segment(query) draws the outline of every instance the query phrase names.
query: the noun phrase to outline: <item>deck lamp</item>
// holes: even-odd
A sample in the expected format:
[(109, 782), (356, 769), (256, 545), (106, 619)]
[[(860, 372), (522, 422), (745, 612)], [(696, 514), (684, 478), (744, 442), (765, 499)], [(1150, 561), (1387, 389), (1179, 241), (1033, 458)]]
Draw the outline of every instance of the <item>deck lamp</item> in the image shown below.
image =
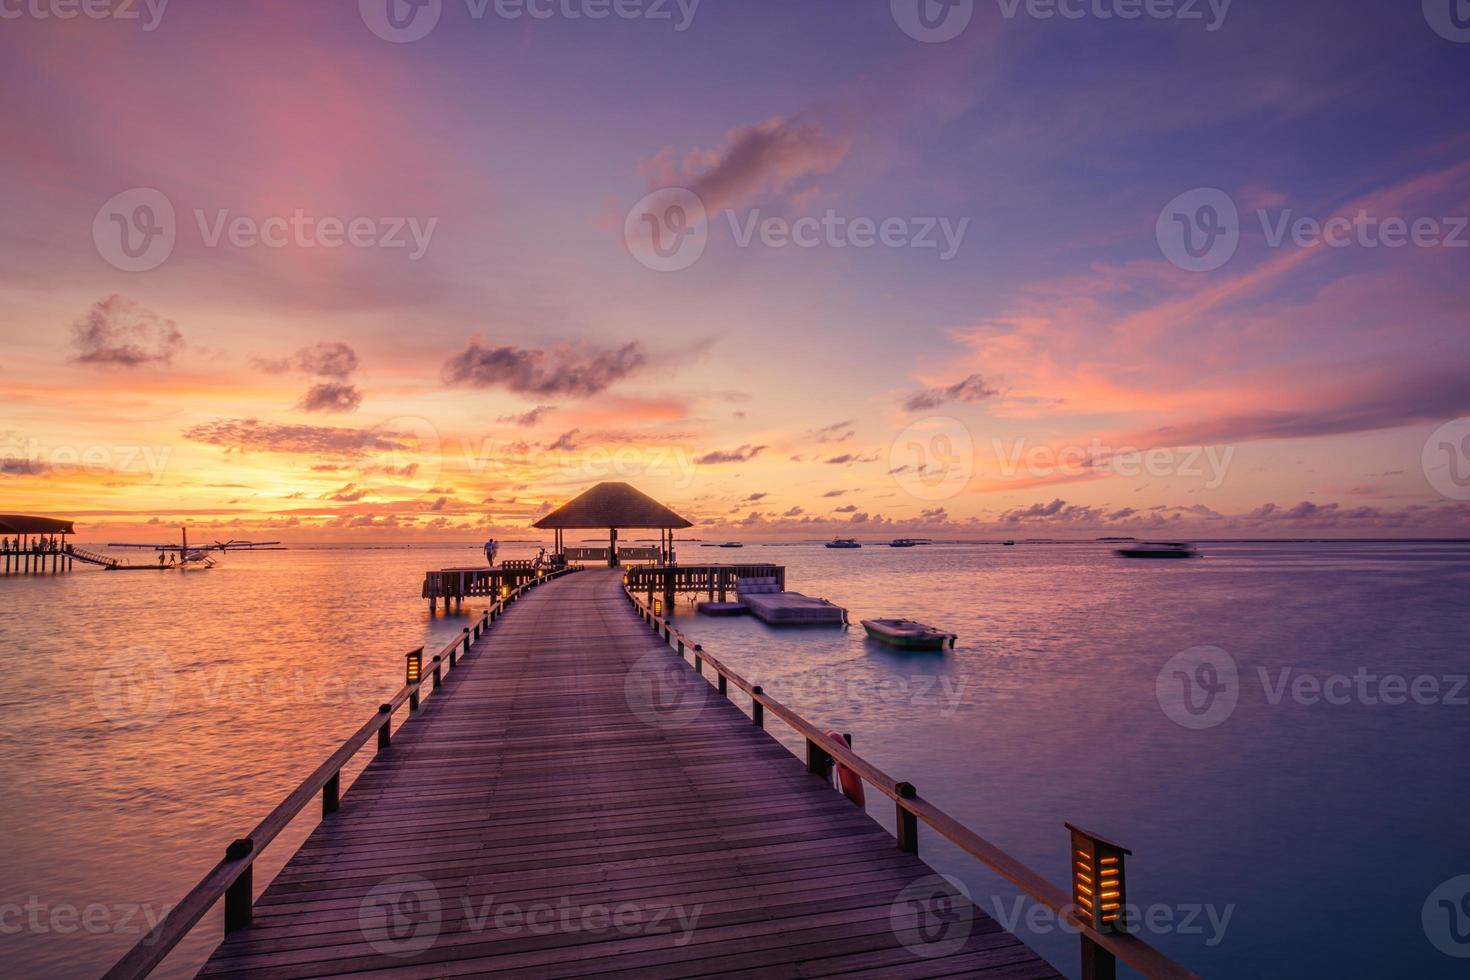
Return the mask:
[(1087, 925), (1098, 932), (1108, 933), (1125, 931), (1125, 859), (1131, 851), (1068, 823), (1067, 827), (1071, 833), (1071, 862), (1072, 896), (1078, 917)]
[(510, 594), (510, 588), (508, 584), (503, 584), (501, 587), (501, 596), (502, 600), (507, 599)]
[(423, 654), (423, 647), (410, 652), (406, 656), (406, 684), (411, 685), (418, 684), (422, 678)]
[(655, 598), (654, 603), (654, 611), (656, 617), (663, 617), (663, 600), (660, 598)]

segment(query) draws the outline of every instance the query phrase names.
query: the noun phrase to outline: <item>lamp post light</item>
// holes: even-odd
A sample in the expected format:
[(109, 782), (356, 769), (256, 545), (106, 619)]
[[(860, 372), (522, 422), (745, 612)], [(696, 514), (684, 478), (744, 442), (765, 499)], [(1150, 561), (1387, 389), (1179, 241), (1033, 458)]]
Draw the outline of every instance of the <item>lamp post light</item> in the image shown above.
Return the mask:
[[(1073, 903), (1077, 917), (1082, 923), (1099, 933), (1127, 932), (1125, 866), (1131, 851), (1103, 838), (1068, 823), (1067, 827), (1071, 834), (1070, 862)], [(1113, 980), (1116, 976), (1116, 957), (1100, 947), (1084, 934), (1081, 939), (1083, 980)]]
[(406, 664), (405, 683), (411, 687), (410, 698), (410, 711), (419, 711), (419, 685), (422, 679), (423, 655), (424, 651), (422, 647), (408, 653), (406, 657)]

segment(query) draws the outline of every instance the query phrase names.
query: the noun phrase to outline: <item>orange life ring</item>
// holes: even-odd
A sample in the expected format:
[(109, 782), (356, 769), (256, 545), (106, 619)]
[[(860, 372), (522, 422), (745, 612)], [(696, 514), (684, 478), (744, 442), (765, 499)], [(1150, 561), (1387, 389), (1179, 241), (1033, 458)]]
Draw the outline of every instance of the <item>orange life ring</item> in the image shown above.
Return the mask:
[[(865, 793), (862, 779), (856, 772), (834, 760), (838, 784), (842, 792), (850, 801), (859, 806), (865, 806)], [(835, 730), (829, 730), (825, 734), (838, 745), (844, 748), (849, 747), (842, 733)]]

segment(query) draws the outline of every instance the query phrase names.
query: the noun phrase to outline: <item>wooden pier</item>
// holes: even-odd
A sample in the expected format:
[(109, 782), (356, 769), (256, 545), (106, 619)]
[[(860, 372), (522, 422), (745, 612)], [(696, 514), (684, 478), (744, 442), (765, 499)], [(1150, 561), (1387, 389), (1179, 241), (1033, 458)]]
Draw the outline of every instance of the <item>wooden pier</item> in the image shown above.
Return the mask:
[(530, 561), (507, 561), (496, 567), (452, 568), (426, 571), (421, 593), (423, 598), (428, 599), (431, 612), (437, 611), (438, 604), (442, 601), (445, 612), (461, 608), (466, 598), (499, 599), (525, 584), (545, 575), (549, 569), (537, 570)]
[(651, 606), (655, 598), (661, 598), (671, 608), (678, 594), (706, 595), (709, 600), (724, 602), (736, 592), (736, 581), (741, 578), (771, 577), (775, 579), (779, 588), (784, 591), (786, 580), (785, 566), (763, 563), (743, 564), (679, 564), (664, 566), (638, 566), (625, 569), (626, 582), (629, 590), (635, 594), (646, 595)]
[(71, 571), (77, 558), (87, 562), (91, 560), (90, 554), (76, 555), (66, 538), (75, 532), (72, 521), (22, 515), (0, 515), (0, 556), (3, 560), (3, 572), (4, 576), (56, 574)]
[[(381, 972), (396, 978), (457, 976), (682, 978), (939, 977), (1042, 978), (1060, 974), (951, 887), (918, 857), (921, 825), (947, 838), (1045, 907), (1070, 916), (1068, 895), (963, 826), (693, 643), (624, 586), (621, 569), (549, 574), (498, 600), (438, 656), (410, 653), (410, 682), (225, 857), (107, 976), (145, 977), (218, 900), (224, 899), (226, 936), (203, 970), (204, 977), (297, 977)], [(1151, 977), (1192, 977), (1134, 936), (1068, 921), (1081, 935), (1084, 977), (1111, 978), (1116, 957)], [(254, 857), (320, 794), (323, 821), (257, 901), (250, 878)], [(897, 839), (832, 787), (826, 772), (835, 762), (894, 805)], [(782, 721), (807, 739), (804, 765), (763, 730), (768, 719)], [(341, 768), (376, 739), (376, 756), (344, 794)]]

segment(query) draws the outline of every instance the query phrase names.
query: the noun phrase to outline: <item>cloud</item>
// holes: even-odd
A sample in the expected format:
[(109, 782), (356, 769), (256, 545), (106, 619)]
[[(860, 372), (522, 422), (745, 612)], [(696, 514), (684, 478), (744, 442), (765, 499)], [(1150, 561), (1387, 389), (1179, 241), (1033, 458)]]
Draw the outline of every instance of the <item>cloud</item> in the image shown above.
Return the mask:
[(545, 415), (555, 410), (556, 406), (548, 405), (539, 405), (523, 413), (498, 416), (496, 422), (513, 424), (519, 427), (532, 427), (539, 423)]
[(589, 352), (580, 349), (564, 347), (548, 351), (486, 346), (472, 340), (465, 350), (445, 362), (441, 373), (445, 384), (481, 388), (500, 388), (517, 393), (544, 396), (588, 397), (598, 394), (646, 364), (648, 359), (640, 344), (632, 342), (615, 349)]
[(1281, 394), (1301, 401), (1299, 405), (1190, 421), (1132, 434), (1130, 444), (1148, 446), (1217, 445), (1250, 441), (1305, 438), (1368, 432), (1470, 415), (1470, 371), (1441, 371), (1388, 379), (1379, 378), (1355, 383), (1351, 378), (1338, 378), (1321, 393), (1300, 390)]
[(780, 196), (813, 178), (836, 170), (850, 152), (851, 136), (827, 134), (815, 123), (777, 117), (757, 125), (733, 129), (727, 134), (725, 146), (719, 150), (690, 152), (681, 165), (675, 165), (673, 148), (667, 148), (640, 167), (654, 187), (683, 186), (697, 194), (711, 212), (755, 201)]
[(822, 462), (831, 465), (844, 465), (856, 463), (864, 463), (876, 461), (879, 457), (878, 453), (866, 454), (859, 454), (848, 453), (830, 457)]
[(549, 450), (573, 451), (577, 449), (577, 445), (576, 438), (581, 430), (575, 428), (564, 433), (548, 446)]
[(860, 508), (856, 505), (850, 504), (835, 508), (834, 513), (854, 513), (858, 512)]
[(353, 384), (334, 382), (324, 382), (312, 386), (297, 404), (298, 409), (308, 412), (324, 412), (343, 413), (355, 411), (362, 403), (362, 395)]
[(342, 342), (323, 342), (310, 347), (300, 349), (289, 357), (278, 359), (256, 359), (253, 363), (261, 370), (275, 374), (295, 372), (346, 381), (359, 365), (359, 358), (353, 348)]
[(148, 365), (168, 365), (185, 344), (182, 335), (173, 321), (165, 319), (124, 296), (115, 294), (95, 304), (86, 316), (74, 324), (72, 342), (78, 353), (74, 359), (81, 363), (133, 368)]
[(769, 496), (769, 492), (756, 492), (750, 494), (744, 498), (744, 502), (758, 502)]
[(1039, 503), (1023, 508), (1015, 508), (1002, 514), (1000, 518), (1002, 523), (1017, 524), (1038, 522), (1055, 523), (1074, 523), (1096, 521), (1102, 518), (1103, 512), (1097, 508), (1080, 505), (1068, 504), (1059, 497), (1047, 503)]
[(754, 445), (744, 444), (732, 450), (714, 451), (696, 457), (694, 461), (695, 465), (706, 465), (745, 462), (754, 458), (767, 448), (765, 445)]
[(844, 496), (848, 491), (844, 489), (838, 489), (834, 490), (830, 490), (822, 495), (826, 498), (838, 498)]
[(808, 433), (808, 437), (822, 443), (841, 442), (851, 438), (854, 434), (853, 427), (855, 423), (854, 420), (847, 420), (819, 428)]
[(0, 461), (0, 476), (20, 476), (43, 475), (50, 471), (50, 466), (42, 461), (16, 457), (2, 457)]
[(192, 441), (223, 447), (227, 450), (245, 452), (253, 451), (321, 455), (353, 458), (363, 456), (371, 452), (409, 449), (412, 445), (411, 435), (383, 431), (319, 426), (271, 423), (250, 419), (219, 419), (183, 430), (183, 437)]
[(904, 408), (909, 411), (922, 411), (935, 409), (951, 401), (977, 402), (999, 395), (999, 390), (987, 387), (981, 375), (973, 374), (954, 384), (944, 387), (926, 389), (907, 398), (904, 403)]
[(367, 488), (361, 488), (353, 483), (349, 483), (339, 490), (324, 496), (323, 499), (339, 502), (357, 502), (363, 499), (368, 493)]
[(804, 512), (803, 508), (799, 506), (793, 506), (781, 515), (786, 518), (793, 518), (802, 515)]

